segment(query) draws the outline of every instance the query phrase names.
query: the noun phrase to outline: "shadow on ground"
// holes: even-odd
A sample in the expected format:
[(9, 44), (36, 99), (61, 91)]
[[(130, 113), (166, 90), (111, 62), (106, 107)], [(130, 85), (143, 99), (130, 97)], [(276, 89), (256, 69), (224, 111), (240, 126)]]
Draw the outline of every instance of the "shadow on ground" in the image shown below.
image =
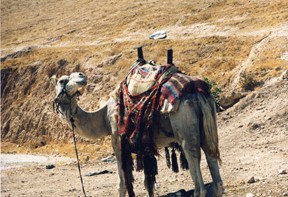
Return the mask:
[[(187, 191), (183, 189), (181, 189), (181, 190), (161, 196), (159, 197), (194, 197), (194, 189)], [(213, 183), (208, 183), (204, 185), (206, 186), (205, 187), (207, 191), (206, 197), (213, 197), (212, 184)]]

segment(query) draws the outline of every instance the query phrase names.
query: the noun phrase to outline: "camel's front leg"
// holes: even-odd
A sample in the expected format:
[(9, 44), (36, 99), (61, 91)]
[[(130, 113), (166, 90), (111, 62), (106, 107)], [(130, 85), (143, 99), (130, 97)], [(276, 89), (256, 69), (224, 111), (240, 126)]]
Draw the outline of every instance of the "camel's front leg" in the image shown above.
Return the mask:
[(119, 174), (118, 181), (118, 187), (117, 185), (118, 192), (118, 196), (121, 197), (125, 197), (126, 193), (126, 189), (124, 173), (122, 167), (121, 151), (120, 148), (120, 140), (119, 136), (113, 136), (112, 134), (112, 147), (113, 147), (117, 162), (118, 170), (118, 176)]

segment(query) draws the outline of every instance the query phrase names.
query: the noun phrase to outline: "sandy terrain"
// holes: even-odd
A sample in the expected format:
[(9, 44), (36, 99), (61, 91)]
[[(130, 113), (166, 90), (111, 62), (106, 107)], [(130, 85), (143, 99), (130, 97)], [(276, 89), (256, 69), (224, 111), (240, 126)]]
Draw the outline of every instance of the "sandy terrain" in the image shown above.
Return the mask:
[[(217, 83), (218, 87), (222, 89), (221, 104), (228, 109), (218, 114), (220, 148), (222, 160), (221, 172), (225, 188), (225, 196), (288, 196), (288, 154), (288, 84), (287, 80), (288, 60), (288, 9), (286, 0), (266, 0), (250, 1), (242, 0), (168, 1), (149, 0), (145, 1), (111, 0), (38, 0), (1, 0), (1, 154), (25, 154), (43, 156), (41, 161), (33, 162), (16, 162), (1, 155), (1, 196), (56, 196), (82, 196), (81, 188), (74, 154), (71, 131), (59, 119), (52, 106), (55, 90), (49, 79), (54, 74), (58, 76), (80, 70), (86, 73), (89, 83), (80, 101), (80, 105), (87, 110), (95, 110), (123, 78), (136, 58), (136, 47), (143, 46), (144, 57), (164, 64), (166, 60), (166, 50), (171, 47), (174, 49), (174, 64), (190, 75), (199, 75)], [(117, 196), (117, 173), (115, 161), (106, 163), (100, 160), (113, 154), (109, 137), (93, 142), (77, 136), (83, 174), (108, 170), (113, 173), (88, 177), (84, 176), (85, 187), (88, 196)], [(186, 170), (174, 175), (166, 166), (163, 158), (159, 158), (158, 196), (182, 189), (189, 190), (194, 188), (192, 181)], [(145, 196), (141, 173), (135, 173), (135, 191), (138, 196)], [(149, 35), (159, 30), (165, 30), (168, 38), (161, 40), (148, 40)], [(203, 176), (206, 184), (211, 181), (205, 159), (203, 155), (202, 164)], [(50, 169), (44, 168), (49, 164), (54, 164), (56, 168)], [(253, 183), (247, 182), (254, 177)]]
[[(244, 196), (251, 193), (255, 196), (283, 196), (287, 195), (288, 176), (287, 172), (288, 168), (288, 146), (287, 148), (288, 130), (287, 124), (288, 118), (288, 80), (280, 78), (272, 80), (270, 84), (263, 88), (248, 95), (233, 107), (226, 111), (221, 113), (218, 118), (219, 123), (220, 147), (223, 162), (221, 168), (221, 172), (225, 187), (225, 192), (224, 196)], [(46, 161), (40, 163), (31, 163), (22, 167), (2, 170), (1, 174), (2, 184), (2, 195), (7, 196), (81, 196), (82, 192), (75, 159), (58, 161), (52, 157)], [(117, 179), (117, 169), (115, 161), (109, 162), (102, 162), (100, 158), (85, 162), (82, 168), (82, 174), (85, 175), (92, 172), (99, 172), (105, 170), (112, 171), (112, 174), (104, 174), (93, 176), (84, 176), (84, 184), (88, 196), (117, 196), (117, 191), (116, 187)], [(188, 171), (180, 171), (177, 175), (166, 167), (163, 151), (161, 156), (158, 161), (159, 169), (159, 174), (157, 178), (158, 188), (156, 194), (161, 196), (171, 192), (183, 189), (187, 191), (193, 189), (193, 184)], [(135, 184), (135, 190), (138, 196), (145, 196), (144, 188), (142, 182), (142, 173), (134, 173), (136, 178)], [(202, 158), (202, 169), (205, 182), (209, 183), (211, 180), (205, 158)], [(45, 165), (53, 163), (56, 167), (53, 169), (45, 169)], [(255, 182), (247, 183), (254, 176)], [(112, 156), (111, 152), (105, 156)]]

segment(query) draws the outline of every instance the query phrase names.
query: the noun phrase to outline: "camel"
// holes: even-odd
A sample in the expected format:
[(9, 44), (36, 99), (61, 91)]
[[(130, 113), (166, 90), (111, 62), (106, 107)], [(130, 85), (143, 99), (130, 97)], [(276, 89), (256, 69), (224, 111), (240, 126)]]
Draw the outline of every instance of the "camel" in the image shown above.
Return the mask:
[[(218, 147), (218, 140), (215, 104), (212, 98), (208, 99), (200, 93), (196, 93), (192, 95), (186, 95), (181, 98), (178, 110), (167, 114), (161, 114), (158, 131), (154, 131), (154, 141), (157, 148), (164, 147), (172, 142), (176, 142), (182, 147), (189, 165), (189, 171), (195, 185), (194, 196), (204, 197), (207, 193), (203, 180), (200, 167), (201, 153), (201, 147), (205, 154), (213, 182), (213, 196), (218, 197), (222, 196), (223, 190), (223, 185), (219, 170), (218, 162), (220, 161), (220, 157)], [(76, 72), (67, 77), (67, 75), (61, 76), (58, 80), (54, 77), (53, 81), (56, 86), (56, 94), (55, 103), (60, 113), (60, 115), (68, 124), (72, 128), (71, 118), (74, 118), (75, 131), (81, 136), (93, 139), (101, 138), (105, 136), (112, 135), (112, 145), (117, 161), (119, 178), (117, 187), (119, 197), (125, 197), (127, 190), (125, 183), (125, 175), (122, 168), (121, 150), (119, 145), (120, 141), (120, 137), (117, 131), (117, 110), (115, 110), (116, 100), (111, 96), (104, 106), (95, 111), (89, 112), (82, 109), (77, 103), (77, 95), (79, 95), (79, 90), (83, 89), (87, 83), (87, 78), (85, 74), (80, 72)], [(154, 197), (153, 189), (149, 188), (147, 181), (148, 177), (144, 174), (144, 184), (149, 197)]]

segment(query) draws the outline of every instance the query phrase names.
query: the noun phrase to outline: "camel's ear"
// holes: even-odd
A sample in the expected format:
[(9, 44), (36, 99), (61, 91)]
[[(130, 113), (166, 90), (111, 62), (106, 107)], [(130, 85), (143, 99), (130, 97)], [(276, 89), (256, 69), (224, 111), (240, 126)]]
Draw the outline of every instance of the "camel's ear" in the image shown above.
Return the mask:
[(55, 87), (57, 83), (57, 79), (56, 75), (53, 75), (50, 79), (52, 84), (53, 84)]

